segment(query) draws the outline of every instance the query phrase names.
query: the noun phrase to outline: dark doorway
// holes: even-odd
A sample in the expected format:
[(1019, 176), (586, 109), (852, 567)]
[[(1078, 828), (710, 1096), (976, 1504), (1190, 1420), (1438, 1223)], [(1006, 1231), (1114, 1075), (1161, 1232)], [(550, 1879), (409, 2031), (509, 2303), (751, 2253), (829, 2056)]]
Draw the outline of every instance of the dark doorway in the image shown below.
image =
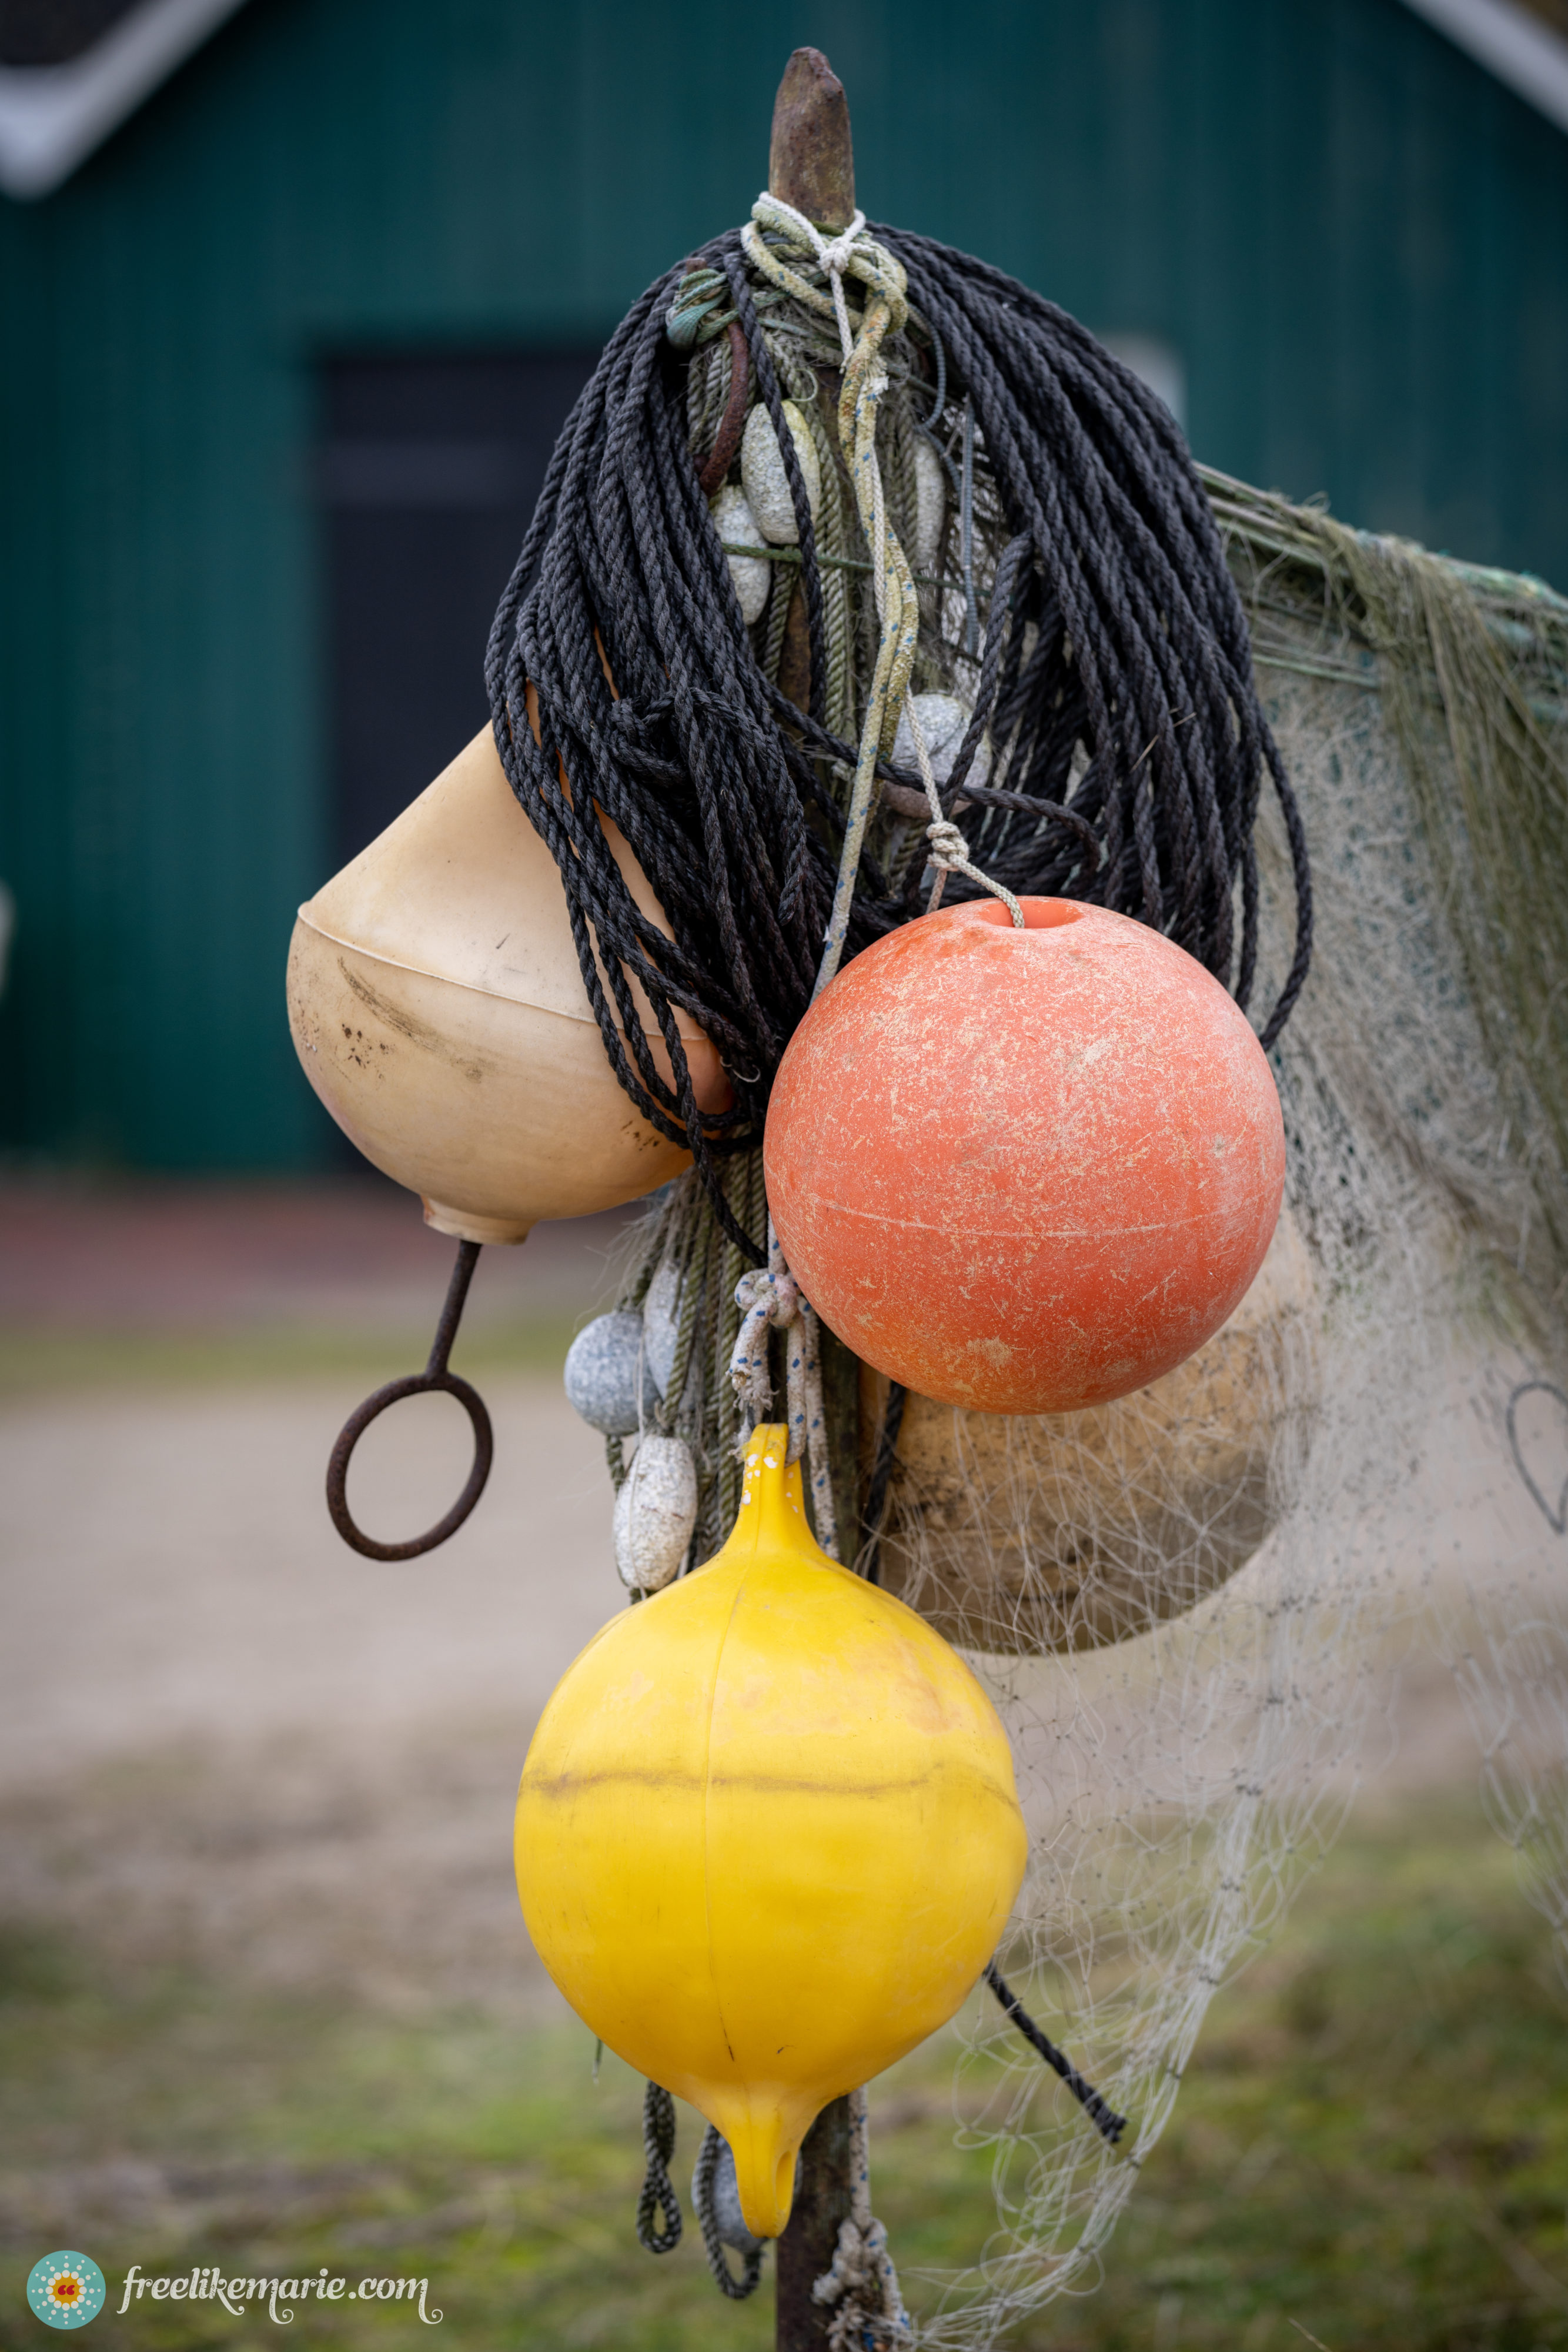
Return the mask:
[(585, 350), (529, 353), (352, 356), (325, 364), (320, 487), (326, 514), (334, 868), (360, 851), (409, 803), (486, 722), (483, 658), (495, 607), (512, 568), (559, 430), (599, 354)]

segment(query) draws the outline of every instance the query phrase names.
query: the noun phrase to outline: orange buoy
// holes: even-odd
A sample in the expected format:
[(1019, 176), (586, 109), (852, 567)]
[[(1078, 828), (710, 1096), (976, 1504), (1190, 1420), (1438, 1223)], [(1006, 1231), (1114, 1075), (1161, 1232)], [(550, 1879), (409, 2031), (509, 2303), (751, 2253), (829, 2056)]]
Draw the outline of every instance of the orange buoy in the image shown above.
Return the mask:
[(869, 1364), (930, 1398), (989, 1412), (1073, 1412), (1125, 1395), (1170, 1370), (1209, 1339), (1239, 1303), (1263, 1260), (1281, 1210), (1285, 1161), (1281, 1110), (1269, 1065), (1244, 1014), (1212, 975), (1162, 935), (1119, 914), (1062, 899), (1026, 898), (1021, 931), (997, 901), (965, 904), (915, 920), (864, 951), (824, 991), (792, 1037), (773, 1087), (763, 1159), (770, 1209), (792, 1270), (826, 1323)]

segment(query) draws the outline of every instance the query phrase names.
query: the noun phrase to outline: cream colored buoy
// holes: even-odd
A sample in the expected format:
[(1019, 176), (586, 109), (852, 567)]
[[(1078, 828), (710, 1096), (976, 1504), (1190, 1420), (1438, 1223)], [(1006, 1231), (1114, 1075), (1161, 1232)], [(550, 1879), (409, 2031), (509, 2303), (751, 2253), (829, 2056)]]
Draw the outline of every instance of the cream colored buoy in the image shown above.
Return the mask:
[[(973, 717), (971, 707), (955, 696), (939, 690), (912, 696), (899, 717), (892, 755), (894, 763), (907, 771), (918, 768), (911, 716), (918, 722), (926, 746), (935, 782), (943, 788), (948, 783)], [(966, 780), (979, 787), (986, 784), (991, 767), (991, 751), (988, 742), (981, 740)]]
[[(1259, 1275), (1228, 1321), (1184, 1364), (1139, 1391), (1092, 1410), (1040, 1417), (988, 1415), (909, 1394), (899, 1431), (880, 1580), (960, 1646), (995, 1654), (1033, 1654), (1103, 1646), (1185, 1612), (1242, 1568), (1278, 1517), (1279, 1446), (1304, 1439), (1318, 1395), (1313, 1265), (1293, 1220), (1284, 1213)], [(886, 1383), (863, 1372), (862, 1429), (879, 1428)]]
[(642, 1437), (617, 1496), (613, 1517), (613, 1542), (618, 1572), (628, 1590), (647, 1594), (663, 1589), (676, 1577), (691, 1541), (698, 1511), (698, 1486), (691, 1451), (682, 1438), (651, 1432)]
[[(584, 985), (559, 876), (549, 848), (516, 803), (487, 727), (384, 833), (300, 909), (289, 956), (287, 995), (294, 1041), (308, 1079), (331, 1115), (371, 1162), (424, 1198), (426, 1219), (440, 1231), (481, 1243), (520, 1243), (536, 1221), (587, 1214), (646, 1194), (689, 1165), (689, 1154), (643, 1119), (616, 1080)], [(676, 1015), (702, 1109), (723, 1108), (730, 1090), (715, 1048), (687, 1014)], [(608, 842), (641, 909), (658, 924), (664, 914), (622, 836), (604, 820)], [(633, 987), (655, 1063), (667, 1078), (669, 1059), (648, 1001)]]

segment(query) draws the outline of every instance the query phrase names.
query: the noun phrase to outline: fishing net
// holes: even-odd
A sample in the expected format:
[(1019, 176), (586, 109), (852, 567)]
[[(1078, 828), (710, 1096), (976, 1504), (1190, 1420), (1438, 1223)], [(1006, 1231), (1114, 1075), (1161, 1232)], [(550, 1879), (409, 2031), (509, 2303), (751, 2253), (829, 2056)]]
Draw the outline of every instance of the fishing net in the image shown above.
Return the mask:
[[(1261, 1276), (1232, 1321), (1185, 1367), (1109, 1408), (1038, 1420), (973, 1415), (890, 1389), (823, 1336), (836, 1517), (860, 1562), (965, 1649), (1009, 1727), (1031, 1843), (1030, 1866), (1000, 1967), (1032, 2014), (1127, 2124), (1113, 2144), (984, 1991), (966, 2013), (956, 2104), (962, 2136), (993, 2151), (997, 2230), (962, 2273), (904, 2279), (923, 2344), (977, 2347), (1055, 2295), (1084, 2285), (1168, 2116), (1213, 1991), (1258, 1946), (1340, 1820), (1357, 1769), (1383, 1754), (1367, 1713), (1390, 1633), (1419, 1626), (1452, 1663), (1479, 1738), (1490, 1803), (1543, 1908), (1568, 1921), (1568, 1618), (1563, 1591), (1568, 1474), (1564, 1301), (1568, 1145), (1568, 604), (1537, 583), (1445, 561), (1207, 474), (1202, 478), (1248, 617), (1264, 707), (1294, 791), (1256, 808), (1256, 886), (1236, 868), (1228, 887), (1256, 898), (1256, 1000), (1286, 1003), (1301, 971), (1298, 805), (1313, 864), (1316, 928), (1312, 974), (1272, 1051), (1290, 1150), (1285, 1215)], [(1011, 542), (995, 474), (963, 382), (931, 377), (896, 351), (875, 429), (891, 523), (914, 554), (921, 621), (900, 694), (923, 709), (933, 765), (962, 741), (968, 856), (1021, 889), (1050, 847), (1067, 894), (1088, 895), (1094, 872), (1062, 826), (1092, 762), (1069, 730), (1044, 814), (1022, 790), (1040, 738), (1007, 721), (1048, 619), (1025, 601), (988, 682), (986, 631)], [(740, 1127), (635, 1227), (618, 1313), (636, 1318), (640, 1429), (609, 1436), (613, 1481), (649, 1433), (683, 1440), (695, 1468), (691, 1566), (718, 1548), (738, 1503), (737, 1284), (769, 1245), (760, 1154)], [(815, 450), (821, 613), (804, 614), (798, 552), (734, 529), (721, 478), (706, 486), (760, 676), (787, 684), (807, 617), (819, 634), (817, 785), (844, 822), (879, 651), (866, 546), (820, 395), (837, 358), (831, 319), (771, 287), (758, 331)], [(713, 450), (733, 409), (733, 282), (707, 262), (670, 310), (689, 353), (685, 415), (694, 464)], [(894, 704), (868, 848), (885, 903), (930, 877)]]
[[(1399, 1625), (1418, 1625), (1453, 1663), (1477, 1731), (1493, 1814), (1559, 1928), (1568, 1922), (1568, 1619), (1563, 1589), (1568, 1402), (1563, 1396), (1563, 900), (1553, 885), (1568, 851), (1568, 605), (1529, 582), (1455, 565), (1208, 477), (1253, 630), (1258, 670), (1313, 848), (1318, 936), (1312, 975), (1274, 1056), (1291, 1146), (1286, 1213), (1262, 1274), (1239, 1314), (1196, 1359), (1150, 1389), (1094, 1413), (1017, 1421), (905, 1401), (881, 1532), (883, 1580), (967, 1649), (1009, 1726), (1031, 1832), (1032, 1864), (1006, 1961), (1009, 1979), (1131, 2128), (1109, 2147), (991, 2003), (972, 2009), (956, 2095), (963, 2137), (993, 2147), (998, 2229), (971, 2273), (905, 2282), (931, 2345), (972, 2347), (1088, 2276), (1168, 2116), (1214, 1989), (1255, 1949), (1340, 1821), (1354, 1765), (1384, 1753), (1365, 1717), (1379, 1647)], [(623, 1304), (642, 1309), (664, 1420), (693, 1437), (705, 1467), (706, 1546), (733, 1514), (733, 1283), (744, 1268), (685, 1179), (640, 1227)], [(1291, 942), (1286, 844), (1262, 833), (1264, 984), (1282, 972)], [(755, 1154), (727, 1171), (736, 1210), (760, 1241), (766, 1208)], [(885, 1416), (884, 1384), (862, 1381), (861, 1493)]]
[(1274, 1056), (1290, 1139), (1287, 1221), (1249, 1307), (1191, 1366), (1103, 1414), (956, 1432), (947, 1458), (970, 1475), (969, 1509), (913, 1474), (894, 1494), (906, 1598), (938, 1613), (983, 1590), (998, 1619), (977, 1665), (1010, 1725), (1034, 1845), (1012, 1967), (1052, 2032), (1134, 2126), (1122, 2150), (1108, 2150), (985, 2011), (973, 2018), (964, 2127), (995, 2147), (998, 2231), (973, 2276), (931, 2283), (925, 2342), (968, 2346), (1085, 2276), (1169, 2112), (1214, 1988), (1253, 1950), (1336, 1825), (1357, 1765), (1375, 1770), (1386, 1751), (1371, 1665), (1400, 1626), (1435, 1641), (1455, 1666), (1481, 1745), (1488, 1795), (1542, 1906), (1563, 1926), (1568, 1716), (1562, 1550), (1568, 1415), (1561, 1399), (1562, 1045), (1560, 905), (1547, 903), (1563, 850), (1568, 607), (1543, 593), (1355, 534), (1210, 478), (1251, 616), (1258, 663), (1312, 847), (1318, 927), (1312, 977)]

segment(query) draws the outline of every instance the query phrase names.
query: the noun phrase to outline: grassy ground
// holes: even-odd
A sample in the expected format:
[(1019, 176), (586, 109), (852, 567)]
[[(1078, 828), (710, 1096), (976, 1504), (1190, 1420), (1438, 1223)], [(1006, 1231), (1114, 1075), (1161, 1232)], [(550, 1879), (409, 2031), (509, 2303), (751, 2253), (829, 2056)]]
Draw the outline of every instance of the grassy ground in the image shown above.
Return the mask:
[[(610, 2058), (596, 2086), (580, 2030), (516, 2030), (476, 2012), (403, 2021), (161, 1974), (105, 1981), (91, 1959), (33, 1929), (7, 1945), (0, 2013), (0, 2162), (6, 2173), (0, 2347), (44, 2342), (21, 2297), (30, 2263), (59, 2244), (83, 2248), (110, 2273), (110, 2305), (92, 2327), (95, 2347), (250, 2347), (278, 2339), (265, 2315), (235, 2319), (212, 2302), (146, 2304), (114, 2316), (124, 2267), (298, 2276), (303, 2272), (428, 2276), (443, 2330), (427, 2336), (405, 2304), (303, 2305), (292, 2339), (361, 2352), (417, 2339), (471, 2348), (613, 2347), (616, 2352), (758, 2352), (771, 2340), (770, 2296), (730, 2307), (708, 2285), (695, 2234), (661, 2263), (640, 2252), (630, 2227), (640, 2172), (636, 2081)], [(1568, 2346), (1568, 2017), (1543, 1926), (1517, 1893), (1511, 1862), (1468, 1802), (1448, 1800), (1346, 1836), (1268, 1957), (1217, 2001), (1171, 2128), (1146, 2170), (1095, 2294), (1054, 2307), (1014, 2340), (1060, 2352), (1281, 2352), (1314, 2341), (1333, 2352), (1521, 2352)], [(874, 2154), (877, 2205), (905, 2269), (961, 2258), (992, 2226), (987, 2155), (953, 2149), (940, 2053), (920, 2055), (880, 2089)], [(684, 2112), (678, 2179), (687, 2179), (696, 2132)]]

